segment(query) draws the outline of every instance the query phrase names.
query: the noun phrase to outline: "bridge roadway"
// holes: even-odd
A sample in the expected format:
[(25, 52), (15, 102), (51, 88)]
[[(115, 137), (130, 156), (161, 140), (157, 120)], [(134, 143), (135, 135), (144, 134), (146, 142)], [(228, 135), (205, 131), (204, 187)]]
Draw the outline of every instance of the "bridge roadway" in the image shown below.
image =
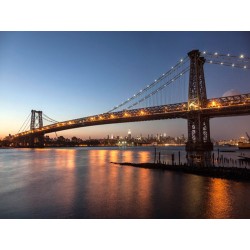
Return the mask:
[(34, 136), (75, 128), (99, 125), (108, 124), (119, 123), (154, 120), (182, 118), (186, 119), (196, 113), (199, 113), (210, 118), (235, 116), (250, 115), (250, 93), (239, 95), (209, 99), (208, 98), (206, 107), (204, 108), (195, 107), (192, 103), (188, 106), (187, 102), (143, 108), (107, 113), (71, 120), (56, 123), (32, 130), (27, 131), (14, 135), (14, 139), (19, 139), (23, 137)]

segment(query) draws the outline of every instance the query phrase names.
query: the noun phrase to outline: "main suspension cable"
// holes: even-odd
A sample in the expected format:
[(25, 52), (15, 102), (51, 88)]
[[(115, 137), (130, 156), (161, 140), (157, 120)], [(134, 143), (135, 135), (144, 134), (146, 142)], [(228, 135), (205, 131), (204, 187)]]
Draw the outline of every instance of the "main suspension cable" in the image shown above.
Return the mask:
[(206, 63), (213, 64), (215, 64), (225, 66), (230, 66), (236, 68), (250, 69), (250, 64), (249, 66), (250, 61), (250, 57), (246, 56), (242, 54), (239, 56), (237, 56), (229, 54), (220, 54), (217, 52), (213, 53), (204, 51), (202, 54), (205, 58), (206, 59)]
[(47, 117), (47, 121), (55, 123), (57, 123), (59, 122), (49, 117), (45, 114), (43, 112), (43, 118), (46, 120)]
[(135, 103), (134, 103), (127, 108), (128, 109), (129, 109), (135, 106), (145, 100), (159, 92), (159, 91), (163, 89), (172, 83), (176, 80), (183, 76), (185, 73), (189, 71), (190, 67), (189, 66), (187, 67), (179, 74), (168, 81), (166, 82), (157, 89), (152, 92), (146, 96)]
[(156, 85), (164, 79), (169, 76), (176, 71), (179, 67), (180, 66), (187, 62), (188, 56), (184, 57), (186, 58), (180, 60), (177, 64), (165, 73), (163, 74), (153, 82), (145, 87), (146, 88), (142, 89), (131, 97), (129, 98), (125, 101), (119, 105), (114, 107), (114, 108), (109, 111), (108, 112), (108, 113), (113, 111), (121, 107), (130, 102), (136, 98), (142, 95), (142, 94), (150, 89)]

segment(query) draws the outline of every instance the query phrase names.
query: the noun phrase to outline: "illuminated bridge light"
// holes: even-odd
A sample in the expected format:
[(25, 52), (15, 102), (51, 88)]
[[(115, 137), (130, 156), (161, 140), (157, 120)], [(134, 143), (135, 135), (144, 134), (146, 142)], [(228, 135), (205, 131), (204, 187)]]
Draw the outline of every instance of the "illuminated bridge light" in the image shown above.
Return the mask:
[(241, 53), (240, 58), (244, 58), (244, 55), (242, 54)]
[(216, 53), (215, 51), (214, 55), (218, 55), (217, 51)]
[(232, 67), (236, 66), (234, 65), (236, 64), (232, 64)]
[(140, 115), (144, 115), (145, 113), (144, 109), (143, 111), (142, 109), (140, 112)]
[(248, 68), (246, 67), (248, 66), (244, 66), (244, 69)]

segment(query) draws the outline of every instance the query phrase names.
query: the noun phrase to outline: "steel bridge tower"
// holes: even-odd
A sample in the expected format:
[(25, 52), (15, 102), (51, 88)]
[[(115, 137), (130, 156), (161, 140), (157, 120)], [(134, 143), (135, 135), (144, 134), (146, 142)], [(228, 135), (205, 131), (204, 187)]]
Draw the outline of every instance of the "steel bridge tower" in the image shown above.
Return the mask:
[[(30, 130), (33, 130), (37, 128), (42, 128), (43, 126), (43, 120), (42, 111), (31, 110), (31, 117)], [(29, 139), (29, 146), (32, 147), (44, 147), (44, 134), (40, 134), (42, 135), (33, 136), (31, 135)]]
[(207, 98), (205, 81), (203, 65), (204, 65), (205, 61), (204, 57), (201, 57), (199, 50), (193, 50), (188, 53), (190, 60), (190, 72), (189, 81), (188, 104), (188, 115), (187, 119), (188, 129), (188, 140), (186, 144), (186, 152), (208, 152), (213, 150), (213, 145), (210, 139), (210, 131), (209, 116), (205, 115), (202, 110), (207, 104)]
[(34, 130), (35, 128), (39, 128), (43, 127), (43, 124), (42, 111), (31, 110), (31, 119), (30, 130)]

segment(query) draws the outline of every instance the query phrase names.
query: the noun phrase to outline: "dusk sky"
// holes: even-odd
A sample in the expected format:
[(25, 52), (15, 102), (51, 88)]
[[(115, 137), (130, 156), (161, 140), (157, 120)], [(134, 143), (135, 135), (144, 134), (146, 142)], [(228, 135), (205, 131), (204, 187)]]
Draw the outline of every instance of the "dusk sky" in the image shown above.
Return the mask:
[[(238, 55), (242, 54), (250, 56), (250, 32), (0, 32), (0, 102), (1, 106), (0, 119), (0, 138), (10, 134), (16, 134), (32, 109), (41, 110), (50, 117), (58, 121), (62, 121), (106, 112), (130, 97), (169, 69), (190, 51), (196, 49), (227, 54)], [(107, 125), (76, 129), (56, 133), (68, 137), (76, 136), (83, 138), (102, 138), (108, 135), (126, 135), (129, 128), (134, 136), (141, 134), (147, 136), (148, 134), (165, 133), (170, 136), (187, 135), (187, 125), (185, 120), (177, 119), (175, 120), (168, 120)], [(205, 75), (208, 98), (219, 97), (229, 90), (234, 89), (241, 93), (250, 93), (250, 70), (234, 69), (217, 65), (211, 65), (205, 64)], [(215, 139), (237, 138), (250, 131), (250, 116), (243, 117), (211, 119), (211, 137)]]

